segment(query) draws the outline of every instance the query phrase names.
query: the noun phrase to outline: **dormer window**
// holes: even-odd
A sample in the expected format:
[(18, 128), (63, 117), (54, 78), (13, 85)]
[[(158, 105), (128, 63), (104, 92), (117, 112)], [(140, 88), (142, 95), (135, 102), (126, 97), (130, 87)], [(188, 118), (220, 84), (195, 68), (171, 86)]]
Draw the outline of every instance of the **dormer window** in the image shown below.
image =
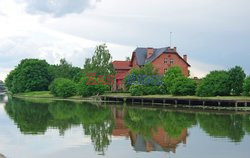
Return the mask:
[(167, 58), (164, 58), (164, 63), (166, 64), (168, 60)]

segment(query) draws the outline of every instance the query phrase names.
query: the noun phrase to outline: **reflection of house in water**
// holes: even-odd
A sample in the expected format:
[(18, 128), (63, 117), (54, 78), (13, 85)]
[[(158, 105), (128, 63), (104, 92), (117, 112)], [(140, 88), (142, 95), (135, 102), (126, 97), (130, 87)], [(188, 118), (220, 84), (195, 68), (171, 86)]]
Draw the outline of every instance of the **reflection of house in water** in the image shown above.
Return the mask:
[(133, 146), (135, 151), (147, 152), (154, 151), (164, 151), (169, 152), (171, 151), (175, 153), (176, 151), (177, 145), (181, 143), (186, 144), (186, 139), (188, 135), (187, 128), (183, 129), (180, 135), (174, 138), (172, 138), (165, 132), (163, 128), (159, 127), (156, 131), (153, 131), (153, 133), (152, 138), (146, 139), (141, 135), (129, 130), (125, 125), (123, 119), (126, 113), (125, 111), (119, 110), (118, 110), (114, 107), (112, 110), (114, 116), (115, 122), (115, 127), (113, 130), (112, 135), (115, 136), (122, 136), (129, 137), (131, 141), (131, 145)]

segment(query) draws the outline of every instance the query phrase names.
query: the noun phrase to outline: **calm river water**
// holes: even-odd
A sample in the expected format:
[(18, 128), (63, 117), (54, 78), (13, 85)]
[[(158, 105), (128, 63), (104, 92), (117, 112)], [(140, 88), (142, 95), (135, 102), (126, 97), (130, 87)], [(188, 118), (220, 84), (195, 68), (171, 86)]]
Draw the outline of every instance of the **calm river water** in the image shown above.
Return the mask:
[[(220, 114), (215, 114), (203, 112), (196, 113), (174, 112), (169, 112), (161, 110), (154, 110), (122, 106), (101, 105), (97, 106), (90, 103), (79, 103), (60, 101), (49, 101), (45, 102), (31, 101), (25, 101), (17, 99), (10, 99), (6, 102), (0, 101), (0, 155), (2, 154), (9, 158), (164, 158), (236, 158), (249, 158), (250, 152), (250, 115)], [(0, 100), (4, 100), (1, 96)]]

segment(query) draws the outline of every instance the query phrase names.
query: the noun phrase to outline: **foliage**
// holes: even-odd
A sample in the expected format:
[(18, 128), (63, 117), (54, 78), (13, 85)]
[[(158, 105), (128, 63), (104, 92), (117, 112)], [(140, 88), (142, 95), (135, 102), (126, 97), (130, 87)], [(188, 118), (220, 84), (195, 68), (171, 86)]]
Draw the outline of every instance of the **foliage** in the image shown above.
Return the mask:
[(183, 96), (188, 95), (194, 95), (195, 93), (196, 88), (196, 84), (194, 80), (187, 78), (183, 76), (184, 77), (179, 77), (173, 80), (172, 88), (170, 89), (171, 93), (171, 94), (175, 95), (179, 95)]
[(212, 71), (204, 78), (203, 78), (200, 84), (197, 89), (196, 94), (199, 96), (225, 96), (230, 95), (230, 87), (228, 82), (229, 78), (229, 76), (228, 72), (224, 71)]
[(239, 66), (235, 66), (235, 67), (230, 69), (228, 73), (229, 73), (229, 80), (228, 80), (232, 95), (237, 95), (239, 96), (243, 91), (243, 86), (244, 80), (246, 76), (246, 75), (243, 69)]
[(79, 81), (79, 77), (82, 73), (82, 72), (81, 68), (71, 66), (73, 65), (69, 63), (64, 59), (61, 59), (59, 65), (50, 65), (50, 69), (49, 67), (50, 72), (52, 75), (53, 79), (58, 78), (65, 78), (77, 81)]
[(86, 97), (95, 95), (99, 95), (104, 94), (104, 92), (109, 90), (110, 87), (108, 85), (98, 84), (98, 79), (94, 78), (92, 79), (96, 81), (97, 85), (89, 85), (88, 82), (87, 77), (83, 77), (83, 79), (82, 77), (77, 85), (77, 94), (81, 96)]
[(162, 87), (164, 92), (168, 94), (171, 94), (171, 91), (173, 87), (174, 81), (176, 79), (180, 77), (184, 77), (184, 76), (180, 67), (171, 67), (171, 68), (167, 70), (168, 71), (164, 74), (163, 81), (163, 85)]
[(39, 91), (48, 90), (48, 87), (52, 79), (52, 78), (49, 72), (49, 65), (45, 60), (33, 59), (25, 59), (21, 61), (21, 62), (15, 69), (10, 72), (5, 81), (6, 85), (11, 92), (13, 93), (17, 93), (33, 91)]
[(129, 91), (130, 92), (132, 96), (141, 96), (145, 93), (143, 93), (144, 90), (144, 86), (140, 84), (132, 84), (134, 85), (130, 86)]
[(115, 72), (112, 62), (112, 57), (107, 48), (106, 44), (102, 44), (102, 45), (97, 46), (93, 56), (90, 60), (90, 58), (88, 58), (85, 60), (84, 69), (85, 74), (90, 73), (94, 73), (97, 75), (103, 75), (104, 77), (111, 74), (114, 74)]
[(162, 84), (162, 78), (159, 74), (158, 76), (158, 71), (154, 68), (152, 64), (150, 63), (151, 64), (147, 64), (143, 67), (141, 68), (133, 68), (130, 72), (130, 74), (125, 77), (125, 83), (129, 88), (129, 92), (130, 92), (132, 96), (150, 95), (157, 94), (161, 94), (160, 87)]
[(49, 87), (49, 89), (51, 92), (53, 94), (58, 97), (62, 97), (64, 98), (74, 96), (76, 93), (76, 86), (74, 82), (68, 79), (62, 78), (58, 78), (54, 80)]
[(246, 96), (250, 96), (250, 76), (249, 76), (245, 79), (243, 87), (243, 94)]
[(146, 86), (151, 85), (161, 85), (162, 83), (162, 79), (160, 75), (159, 75), (157, 70), (155, 69), (151, 63), (147, 64), (145, 64), (145, 66), (141, 68), (135, 68), (131, 69), (129, 74), (125, 77), (125, 85), (129, 87), (129, 86), (134, 84), (137, 83), (142, 84)]

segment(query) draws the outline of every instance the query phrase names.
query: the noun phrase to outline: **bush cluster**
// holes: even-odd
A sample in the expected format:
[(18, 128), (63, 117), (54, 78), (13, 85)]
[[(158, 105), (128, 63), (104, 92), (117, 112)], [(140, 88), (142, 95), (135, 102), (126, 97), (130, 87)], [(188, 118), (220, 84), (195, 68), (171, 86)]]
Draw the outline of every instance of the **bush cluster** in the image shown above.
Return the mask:
[[(110, 86), (106, 85), (99, 84), (97, 85), (88, 85), (87, 82), (87, 77), (82, 77), (84, 78), (81, 78), (79, 83), (77, 85), (77, 94), (83, 97), (86, 97), (95, 95), (99, 95), (104, 94), (104, 92), (109, 90), (110, 88)], [(98, 82), (98, 79), (96, 78), (93, 79), (97, 81), (95, 82)]]
[(62, 97), (64, 98), (74, 96), (76, 93), (76, 85), (72, 80), (63, 78), (58, 78), (54, 80), (49, 87), (50, 92), (54, 95), (58, 97)]

